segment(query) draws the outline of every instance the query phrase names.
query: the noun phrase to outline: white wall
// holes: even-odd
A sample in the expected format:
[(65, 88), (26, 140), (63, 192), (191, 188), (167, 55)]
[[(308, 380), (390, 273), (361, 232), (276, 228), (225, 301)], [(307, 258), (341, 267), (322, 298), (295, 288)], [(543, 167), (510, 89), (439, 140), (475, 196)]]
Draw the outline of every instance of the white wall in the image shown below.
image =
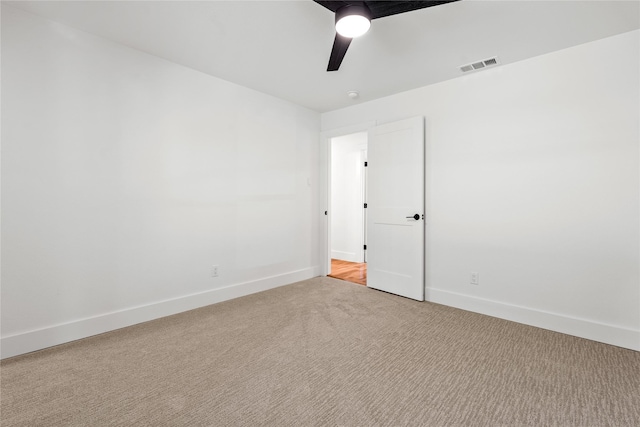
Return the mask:
[[(640, 350), (640, 177), (639, 132), (640, 110), (639, 31), (635, 31), (516, 63), (471, 74), (456, 79), (321, 115), (323, 132), (370, 121), (385, 122), (416, 115), (426, 116), (426, 233), (426, 292), (428, 300), (639, 350)], [(480, 286), (470, 285), (470, 272), (479, 272)]]
[[(277, 99), (2, 5), (2, 356), (6, 357), (318, 275), (318, 148), (319, 114)], [(219, 265), (219, 277), (211, 278), (211, 266)]]
[(361, 132), (340, 137), (332, 138), (331, 147), (331, 257), (337, 259), (353, 262), (364, 262), (364, 215), (363, 211), (364, 197), (364, 161), (366, 157), (367, 139), (367, 132)]

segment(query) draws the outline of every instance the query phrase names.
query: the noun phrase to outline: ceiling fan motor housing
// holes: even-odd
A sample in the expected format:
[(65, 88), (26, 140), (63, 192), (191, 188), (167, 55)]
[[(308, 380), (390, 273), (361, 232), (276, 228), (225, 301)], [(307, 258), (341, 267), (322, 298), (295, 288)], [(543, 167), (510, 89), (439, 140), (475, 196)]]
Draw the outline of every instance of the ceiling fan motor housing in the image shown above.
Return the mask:
[(346, 16), (354, 15), (358, 15), (363, 16), (370, 20), (372, 19), (372, 14), (370, 10), (365, 3), (359, 4), (349, 4), (341, 7), (336, 11), (335, 18), (336, 23), (341, 19)]

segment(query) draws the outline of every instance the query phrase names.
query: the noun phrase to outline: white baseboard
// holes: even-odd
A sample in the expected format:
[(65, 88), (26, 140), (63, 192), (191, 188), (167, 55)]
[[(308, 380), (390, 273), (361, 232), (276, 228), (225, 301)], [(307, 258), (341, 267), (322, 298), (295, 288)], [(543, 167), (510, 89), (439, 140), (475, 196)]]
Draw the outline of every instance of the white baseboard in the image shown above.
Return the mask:
[(331, 253), (331, 258), (350, 262), (362, 262), (359, 258), (358, 254), (356, 253), (332, 250)]
[(433, 288), (426, 288), (426, 297), (427, 301), (487, 315), (520, 323), (609, 344), (638, 351), (640, 351), (640, 330), (629, 329), (559, 314), (542, 311), (521, 306), (513, 305)]
[(185, 296), (122, 310), (106, 314), (5, 337), (0, 340), (0, 358), (7, 358), (88, 337), (144, 322), (228, 300), (274, 288), (318, 276), (320, 268), (316, 266), (279, 275)]

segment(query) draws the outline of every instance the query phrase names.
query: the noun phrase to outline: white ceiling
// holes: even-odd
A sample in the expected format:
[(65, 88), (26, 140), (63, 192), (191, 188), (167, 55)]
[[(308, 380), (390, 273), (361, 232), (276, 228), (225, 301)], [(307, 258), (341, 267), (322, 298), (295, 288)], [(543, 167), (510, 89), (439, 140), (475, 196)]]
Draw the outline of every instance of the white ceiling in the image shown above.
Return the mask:
[[(375, 20), (369, 33), (353, 41), (339, 71), (325, 72), (334, 36), (333, 13), (310, 0), (284, 1), (235, 1), (20, 1), (7, 3), (42, 16), (115, 41), (217, 77), (288, 100), (320, 112), (328, 111), (461, 76), (458, 66), (497, 55), (502, 65), (640, 28), (640, 5), (639, 1), (488, 1), (466, 0)], [(355, 102), (346, 96), (347, 91), (356, 89), (362, 96)]]

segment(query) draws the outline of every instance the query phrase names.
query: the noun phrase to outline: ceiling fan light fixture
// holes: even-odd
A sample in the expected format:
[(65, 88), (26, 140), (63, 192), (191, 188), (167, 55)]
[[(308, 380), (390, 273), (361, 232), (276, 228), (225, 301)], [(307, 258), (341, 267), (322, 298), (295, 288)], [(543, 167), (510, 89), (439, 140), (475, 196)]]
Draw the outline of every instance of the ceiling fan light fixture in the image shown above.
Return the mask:
[(344, 37), (351, 38), (356, 38), (366, 33), (370, 29), (371, 14), (370, 10), (364, 5), (349, 5), (342, 7), (336, 11), (335, 19), (336, 23), (335, 25), (337, 33)]

